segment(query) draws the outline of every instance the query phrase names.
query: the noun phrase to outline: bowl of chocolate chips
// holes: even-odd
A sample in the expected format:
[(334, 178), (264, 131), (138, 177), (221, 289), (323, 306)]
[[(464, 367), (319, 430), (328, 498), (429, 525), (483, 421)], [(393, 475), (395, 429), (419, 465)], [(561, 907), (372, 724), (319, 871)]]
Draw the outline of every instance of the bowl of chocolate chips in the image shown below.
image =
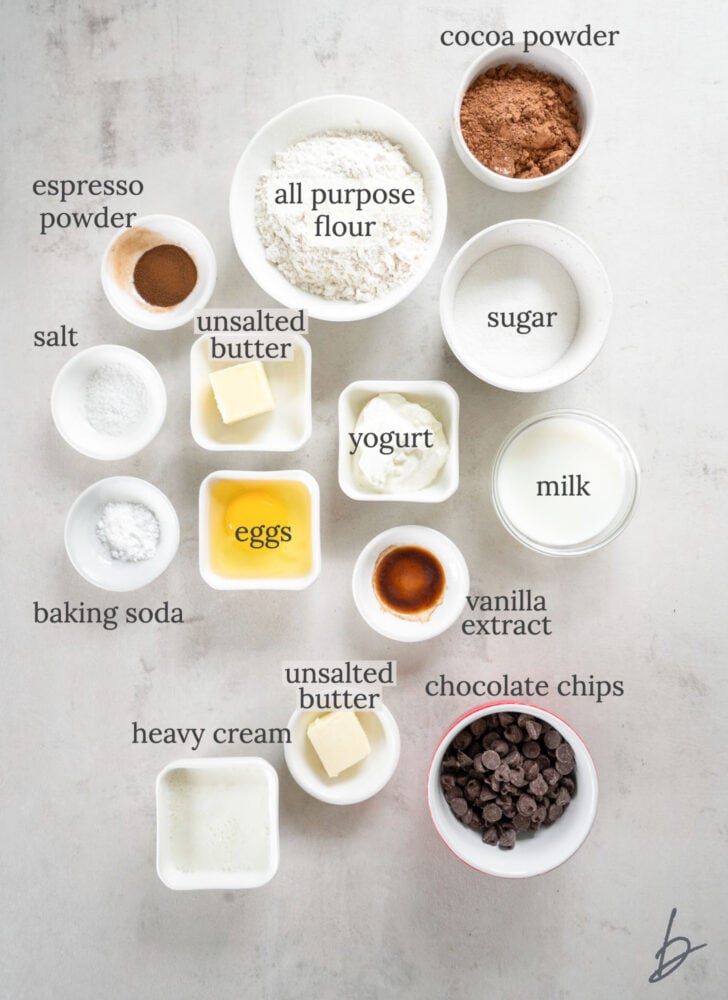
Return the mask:
[(441, 839), (459, 859), (478, 871), (506, 878), (523, 878), (548, 872), (570, 858), (587, 838), (596, 814), (599, 786), (593, 761), (583, 741), (569, 725), (546, 709), (520, 702), (499, 702), (478, 706), (458, 718), (443, 735), (435, 751), (428, 775), (428, 801), (432, 820)]

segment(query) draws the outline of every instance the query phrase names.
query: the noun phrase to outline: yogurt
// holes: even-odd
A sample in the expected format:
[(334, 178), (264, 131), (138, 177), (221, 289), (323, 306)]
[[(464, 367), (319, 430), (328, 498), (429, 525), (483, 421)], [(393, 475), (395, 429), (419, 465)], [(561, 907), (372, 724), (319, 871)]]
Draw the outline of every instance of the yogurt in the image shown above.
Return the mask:
[(639, 474), (636, 460), (629, 446), (616, 429), (595, 416), (575, 411), (557, 411), (536, 418), (516, 428), (501, 448), (493, 472), (493, 498), (496, 509), (506, 528), (524, 545), (553, 554), (576, 554), (597, 548), (611, 540), (626, 524), (633, 510), (637, 495)]

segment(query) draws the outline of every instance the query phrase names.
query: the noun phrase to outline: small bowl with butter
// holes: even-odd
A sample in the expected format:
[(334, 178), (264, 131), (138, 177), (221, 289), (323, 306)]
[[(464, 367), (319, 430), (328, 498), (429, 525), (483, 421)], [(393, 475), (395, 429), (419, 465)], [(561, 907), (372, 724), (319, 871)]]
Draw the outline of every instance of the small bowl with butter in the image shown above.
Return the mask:
[(392, 714), (383, 704), (376, 708), (364, 711), (328, 711), (296, 709), (288, 723), (292, 741), (284, 747), (285, 760), (292, 777), (303, 790), (320, 801), (336, 805), (347, 805), (362, 802), (378, 793), (388, 782), (396, 770), (400, 753), (400, 738), (398, 726)]
[(311, 380), (311, 349), (305, 337), (294, 333), (290, 335), (292, 349), (290, 358), (268, 361), (228, 358), (218, 359), (211, 357), (212, 338), (206, 334), (198, 336), (190, 349), (190, 425), (193, 438), (203, 448), (214, 451), (295, 451), (310, 438), (312, 427)]
[(338, 477), (341, 490), (352, 499), (366, 501), (396, 501), (436, 503), (446, 500), (457, 490), (459, 478), (459, 452), (458, 441), (459, 399), (454, 389), (445, 382), (433, 380), (415, 381), (358, 381), (347, 386), (340, 395), (338, 408), (339, 426), (339, 448)]

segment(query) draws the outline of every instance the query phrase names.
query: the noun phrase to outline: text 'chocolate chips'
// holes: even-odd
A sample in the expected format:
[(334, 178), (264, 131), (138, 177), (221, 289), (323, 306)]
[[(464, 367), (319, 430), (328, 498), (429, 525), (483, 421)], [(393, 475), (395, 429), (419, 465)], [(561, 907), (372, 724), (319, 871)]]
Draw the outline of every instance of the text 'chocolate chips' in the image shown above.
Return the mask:
[(484, 843), (506, 849), (514, 848), (518, 834), (535, 831), (556, 821), (568, 806), (576, 790), (575, 759), (572, 748), (554, 728), (542, 720), (526, 714), (495, 713), (477, 719), (458, 733), (446, 750), (441, 767), (440, 782), (445, 799), (459, 821), (481, 835)]

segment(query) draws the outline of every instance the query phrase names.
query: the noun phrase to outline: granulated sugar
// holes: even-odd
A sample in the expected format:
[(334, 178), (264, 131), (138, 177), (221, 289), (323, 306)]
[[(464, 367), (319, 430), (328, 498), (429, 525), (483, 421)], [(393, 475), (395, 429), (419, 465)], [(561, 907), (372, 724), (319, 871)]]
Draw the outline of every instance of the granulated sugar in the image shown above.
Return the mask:
[[(492, 251), (477, 261), (464, 276), (455, 294), (454, 313), (458, 342), (465, 354), (482, 367), (503, 376), (527, 376), (546, 371), (558, 362), (573, 342), (579, 319), (579, 301), (575, 286), (569, 274), (551, 255), (535, 247), (515, 245)], [(535, 313), (541, 313), (543, 322), (551, 325), (534, 327)], [(532, 326), (528, 332), (518, 332), (519, 318), (522, 326)], [(497, 326), (489, 326), (494, 313), (497, 317)]]

